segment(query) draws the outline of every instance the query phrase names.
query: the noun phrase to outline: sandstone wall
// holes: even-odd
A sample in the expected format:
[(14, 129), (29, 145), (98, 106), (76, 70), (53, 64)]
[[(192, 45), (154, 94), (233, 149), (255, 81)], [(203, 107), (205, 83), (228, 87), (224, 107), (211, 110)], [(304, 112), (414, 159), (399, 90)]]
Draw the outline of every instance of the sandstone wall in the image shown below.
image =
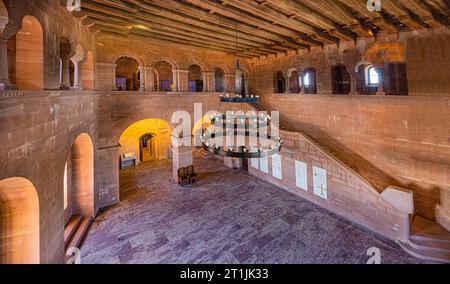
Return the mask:
[[(249, 172), (253, 175), (272, 183), (292, 193), (310, 201), (347, 219), (390, 239), (406, 241), (409, 237), (410, 230), (408, 213), (399, 210), (384, 200), (380, 193), (367, 182), (356, 174), (349, 168), (338, 161), (301, 135), (297, 133), (282, 131), (281, 136), (285, 143), (281, 154), (281, 179), (273, 176), (272, 159), (268, 158), (268, 172), (266, 173), (249, 165)], [(313, 167), (318, 167), (327, 171), (327, 198), (320, 197), (314, 193), (313, 174)], [(296, 161), (307, 164), (307, 189), (297, 187), (296, 175)]]
[[(40, 214), (40, 257), (41, 263), (58, 263), (63, 261), (64, 249), (64, 231), (65, 221), (63, 198), (63, 187), (65, 163), (75, 139), (82, 133), (86, 133), (91, 137), (95, 150), (97, 146), (97, 98), (93, 93), (85, 92), (14, 92), (14, 93), (0, 93), (0, 181), (9, 177), (25, 177), (33, 183), (38, 193)], [(96, 210), (99, 210), (98, 193), (96, 189), (95, 198)], [(94, 160), (97, 168), (98, 165), (96, 151), (94, 151)]]
[[(17, 0), (3, 0), (8, 10), (8, 13), (13, 30), (17, 26), (17, 32), (20, 27), (24, 16), (29, 15), (34, 16), (40, 23), (43, 29), (44, 43), (44, 89), (59, 89), (60, 85), (60, 60), (60, 43), (62, 38), (68, 39), (72, 47), (72, 52), (75, 53), (75, 49), (78, 43), (82, 46), (84, 53), (84, 60), (88, 51), (92, 52), (95, 63), (97, 54), (94, 34), (89, 31), (88, 27), (82, 25), (80, 20), (71, 16), (71, 15), (64, 5), (60, 5), (61, 1), (57, 0), (29, 0), (25, 1)], [(96, 70), (95, 64), (93, 69)]]
[(450, 131), (450, 120), (450, 97), (428, 97), (367, 96), (300, 95), (263, 94), (262, 102), (266, 109), (279, 110), (281, 115), (294, 127), (330, 149), (335, 154), (365, 177), (381, 191), (389, 185), (396, 185), (413, 190), (416, 210), (418, 214), (437, 221), (450, 229)]

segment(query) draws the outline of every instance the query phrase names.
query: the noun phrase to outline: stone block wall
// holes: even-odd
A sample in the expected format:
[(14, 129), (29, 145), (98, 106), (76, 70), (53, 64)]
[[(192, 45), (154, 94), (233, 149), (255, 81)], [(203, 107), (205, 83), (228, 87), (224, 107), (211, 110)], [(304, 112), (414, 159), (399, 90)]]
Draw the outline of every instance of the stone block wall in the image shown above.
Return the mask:
[(299, 95), (264, 94), (261, 98), (265, 109), (278, 110), (282, 118), (299, 131), (306, 134), (324, 146), (371, 182), (380, 191), (391, 185), (403, 187), (414, 191), (415, 209), (419, 215), (435, 220), (450, 229), (450, 131), (450, 121), (446, 118), (450, 117), (450, 97), (440, 97), (428, 96), (424, 97), (370, 96)]
[[(350, 168), (336, 160), (322, 149), (298, 133), (281, 131), (281, 136), (285, 143), (283, 149), (280, 154), (282, 158), (281, 166), (282, 178), (274, 177), (272, 167), (272, 159), (269, 157), (269, 170), (267, 174), (249, 164), (249, 173), (278, 186), (283, 189), (308, 200), (347, 219), (390, 239), (406, 241), (409, 237), (409, 215), (398, 210), (383, 199), (378, 191), (362, 178), (353, 172)], [(314, 194), (313, 175), (313, 167), (318, 167), (327, 171), (327, 199)], [(307, 190), (297, 187), (295, 161), (307, 163)]]
[[(85, 133), (89, 135), (93, 141), (95, 150), (97, 146), (97, 98), (93, 93), (85, 92), (61, 92), (16, 92), (0, 93), (0, 180), (12, 177), (23, 177), (32, 182), (36, 189), (39, 198), (40, 234), (40, 263), (59, 263), (63, 261), (64, 251), (64, 231), (65, 219), (63, 199), (63, 193), (64, 171), (66, 160), (71, 150), (71, 146), (80, 134)], [(98, 167), (94, 150), (94, 161)]]

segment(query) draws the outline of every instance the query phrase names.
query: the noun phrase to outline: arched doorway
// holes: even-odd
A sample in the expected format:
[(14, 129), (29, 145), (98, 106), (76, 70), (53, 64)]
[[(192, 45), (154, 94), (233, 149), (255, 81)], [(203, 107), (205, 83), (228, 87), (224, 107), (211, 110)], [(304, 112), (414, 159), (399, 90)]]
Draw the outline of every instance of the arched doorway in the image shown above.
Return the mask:
[(332, 87), (332, 93), (335, 94), (349, 94), (351, 90), (351, 79), (349, 74), (345, 66), (341, 64), (338, 64), (331, 67)]
[(276, 93), (285, 93), (286, 89), (286, 82), (284, 77), (282, 71), (277, 71), (279, 72), (275, 72), (274, 76), (274, 80), (275, 88), (274, 88)]
[[(41, 24), (35, 17), (26, 15), (22, 21), (22, 27), (15, 37), (15, 46), (12, 46), (12, 49), (15, 49), (15, 65), (13, 69), (16, 75), (10, 77), (15, 79), (15, 83), (19, 90), (42, 90), (44, 87), (44, 45), (43, 30)], [(14, 40), (13, 36), (10, 40)]]
[(215, 84), (215, 92), (224, 92), (225, 90), (225, 73), (223, 69), (218, 67), (217, 66), (214, 70)]
[[(167, 159), (169, 156), (168, 152), (171, 144), (171, 129), (170, 125), (167, 121), (160, 119), (155, 119), (151, 118), (149, 119), (145, 119), (137, 122), (128, 127), (122, 134), (119, 140), (120, 146), (121, 144), (120, 155), (131, 155), (135, 157), (138, 162)], [(147, 151), (149, 153), (144, 153), (143, 151)]]
[(188, 86), (189, 92), (202, 92), (204, 87), (203, 82), (202, 68), (198, 65), (194, 64), (189, 67), (188, 72)]
[(173, 81), (174, 76), (172, 68), (172, 65), (165, 61), (159, 61), (154, 65), (155, 75), (155, 86), (157, 86), (157, 91), (168, 92), (169, 92), (173, 91), (174, 87), (174, 79)]
[(146, 133), (139, 138), (140, 147), (139, 156), (140, 161), (144, 162), (149, 161), (156, 160), (158, 159), (157, 148), (157, 143), (156, 139), (156, 135), (152, 133)]
[(86, 58), (82, 65), (81, 69), (82, 77), (81, 75), (83, 89), (88, 90), (94, 90), (94, 60), (93, 55), (91, 51), (89, 51), (86, 56)]
[(94, 202), (94, 163), (93, 144), (91, 139), (88, 134), (83, 133), (77, 137), (71, 148), (65, 167), (64, 175), (65, 219), (66, 223), (74, 216), (81, 215), (85, 217), (94, 217), (95, 213)]
[(94, 177), (94, 156), (92, 140), (88, 134), (84, 133), (76, 138), (71, 148), (64, 166), (63, 192), (64, 204), (64, 219), (65, 223), (64, 232), (64, 243), (66, 254), (74, 247), (79, 248), (84, 237), (89, 227), (91, 222), (95, 216)]
[(139, 91), (141, 86), (141, 82), (140, 65), (136, 59), (124, 56), (116, 60), (116, 86), (117, 90), (122, 91)]
[(39, 207), (39, 201), (37, 192), (34, 186), (29, 180), (19, 177), (14, 177), (0, 181), (0, 264), (40, 264)]
[(301, 92), (301, 86), (300, 81), (301, 83), (299, 72), (295, 69), (290, 69), (288, 72), (289, 89), (289, 93), (293, 94), (297, 94)]

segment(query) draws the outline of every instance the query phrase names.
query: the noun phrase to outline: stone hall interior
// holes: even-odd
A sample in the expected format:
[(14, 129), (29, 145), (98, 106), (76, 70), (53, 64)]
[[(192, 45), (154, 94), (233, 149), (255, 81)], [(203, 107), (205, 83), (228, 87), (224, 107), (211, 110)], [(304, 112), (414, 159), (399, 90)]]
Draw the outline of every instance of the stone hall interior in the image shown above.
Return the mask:
[(378, 262), (385, 264), (425, 264), (450, 263), (450, 1), (443, 0), (47, 0), (0, 0), (0, 264), (362, 264)]

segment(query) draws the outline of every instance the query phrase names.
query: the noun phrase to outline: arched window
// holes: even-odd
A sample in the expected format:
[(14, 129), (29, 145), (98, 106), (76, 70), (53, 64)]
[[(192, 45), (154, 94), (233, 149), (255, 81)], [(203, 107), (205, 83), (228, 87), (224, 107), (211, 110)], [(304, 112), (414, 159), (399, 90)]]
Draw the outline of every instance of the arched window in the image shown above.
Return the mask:
[(157, 91), (166, 92), (170, 92), (174, 90), (174, 78), (172, 65), (165, 61), (159, 61), (154, 65), (155, 77), (155, 83), (156, 89)]
[(122, 57), (116, 60), (116, 86), (117, 90), (122, 91), (139, 91), (141, 83), (140, 78), (141, 78), (140, 73), (139, 63), (136, 59), (128, 57)]
[(379, 75), (374, 66), (372, 66), (368, 68), (368, 84), (372, 86), (377, 85), (379, 85), (380, 81)]

